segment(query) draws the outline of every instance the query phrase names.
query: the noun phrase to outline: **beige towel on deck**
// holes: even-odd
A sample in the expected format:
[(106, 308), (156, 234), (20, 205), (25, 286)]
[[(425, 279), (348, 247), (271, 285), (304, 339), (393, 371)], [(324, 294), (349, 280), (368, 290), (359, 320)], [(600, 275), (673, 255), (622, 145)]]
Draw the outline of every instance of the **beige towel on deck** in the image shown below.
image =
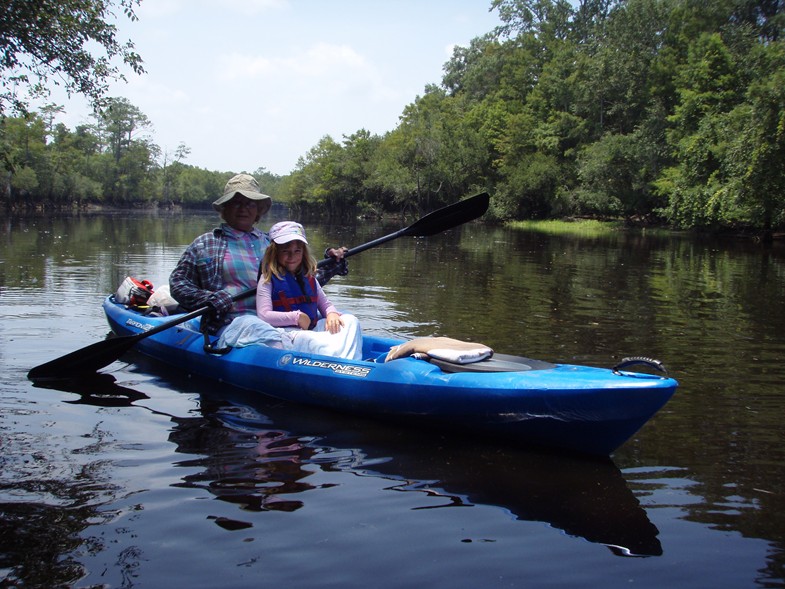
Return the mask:
[(391, 348), (386, 357), (385, 362), (419, 353), (426, 354), (431, 357), (459, 364), (473, 363), (493, 356), (493, 350), (482, 344), (462, 341), (445, 337), (429, 337), (427, 338), (418, 338)]

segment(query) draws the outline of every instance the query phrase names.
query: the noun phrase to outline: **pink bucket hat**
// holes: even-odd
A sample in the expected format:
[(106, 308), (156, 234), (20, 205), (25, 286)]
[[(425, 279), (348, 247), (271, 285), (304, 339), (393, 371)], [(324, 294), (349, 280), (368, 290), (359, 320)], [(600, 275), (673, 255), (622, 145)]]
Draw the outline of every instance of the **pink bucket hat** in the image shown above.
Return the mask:
[(284, 244), (294, 240), (299, 240), (307, 244), (306, 236), (303, 226), (298, 223), (290, 221), (285, 221), (274, 224), (269, 231), (269, 236), (271, 240), (278, 244)]

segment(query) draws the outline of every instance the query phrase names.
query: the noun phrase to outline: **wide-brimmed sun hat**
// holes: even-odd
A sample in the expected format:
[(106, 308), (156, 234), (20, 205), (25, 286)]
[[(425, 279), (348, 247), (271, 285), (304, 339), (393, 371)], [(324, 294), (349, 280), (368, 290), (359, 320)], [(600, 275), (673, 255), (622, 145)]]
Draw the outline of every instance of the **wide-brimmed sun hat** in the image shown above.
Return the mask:
[(214, 209), (220, 212), (224, 205), (230, 201), (237, 193), (249, 199), (257, 202), (257, 211), (260, 216), (266, 213), (270, 208), (272, 204), (272, 198), (268, 195), (261, 193), (258, 183), (254, 177), (248, 174), (238, 174), (231, 178), (225, 186), (223, 195), (211, 204)]
[(298, 240), (308, 244), (303, 226), (298, 223), (290, 221), (285, 221), (274, 224), (271, 228), (269, 234), (270, 240), (282, 245), (291, 241)]

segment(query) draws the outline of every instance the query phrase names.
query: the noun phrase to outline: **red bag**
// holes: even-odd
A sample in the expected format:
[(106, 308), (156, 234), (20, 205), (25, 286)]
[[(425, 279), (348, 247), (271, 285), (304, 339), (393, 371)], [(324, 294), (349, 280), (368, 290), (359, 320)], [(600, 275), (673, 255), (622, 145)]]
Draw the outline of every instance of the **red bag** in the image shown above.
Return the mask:
[(136, 307), (145, 306), (147, 301), (154, 292), (152, 283), (146, 280), (140, 281), (131, 277), (127, 277), (120, 286), (115, 294), (115, 299), (118, 303)]

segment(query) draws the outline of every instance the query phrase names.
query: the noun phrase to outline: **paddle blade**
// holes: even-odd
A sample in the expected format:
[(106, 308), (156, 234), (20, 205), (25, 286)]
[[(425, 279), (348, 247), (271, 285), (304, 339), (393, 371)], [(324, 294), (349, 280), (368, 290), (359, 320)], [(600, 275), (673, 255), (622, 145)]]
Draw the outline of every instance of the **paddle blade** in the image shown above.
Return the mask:
[(419, 237), (426, 237), (440, 233), (478, 218), (486, 212), (489, 206), (490, 195), (486, 193), (481, 193), (432, 212), (426, 215), (405, 229), (405, 235)]
[[(469, 198), (452, 204), (432, 212), (421, 218), (411, 225), (393, 233), (376, 239), (372, 241), (350, 249), (345, 253), (344, 257), (348, 257), (362, 252), (402, 236), (427, 237), (455, 227), (479, 217), (487, 211), (490, 197), (488, 193), (482, 193)], [(321, 267), (334, 262), (329, 260), (322, 260), (317, 263)]]
[(137, 336), (122, 336), (100, 341), (33, 368), (29, 371), (27, 376), (31, 380), (53, 380), (66, 379), (87, 374), (93, 373), (118, 359), (137, 342)]

